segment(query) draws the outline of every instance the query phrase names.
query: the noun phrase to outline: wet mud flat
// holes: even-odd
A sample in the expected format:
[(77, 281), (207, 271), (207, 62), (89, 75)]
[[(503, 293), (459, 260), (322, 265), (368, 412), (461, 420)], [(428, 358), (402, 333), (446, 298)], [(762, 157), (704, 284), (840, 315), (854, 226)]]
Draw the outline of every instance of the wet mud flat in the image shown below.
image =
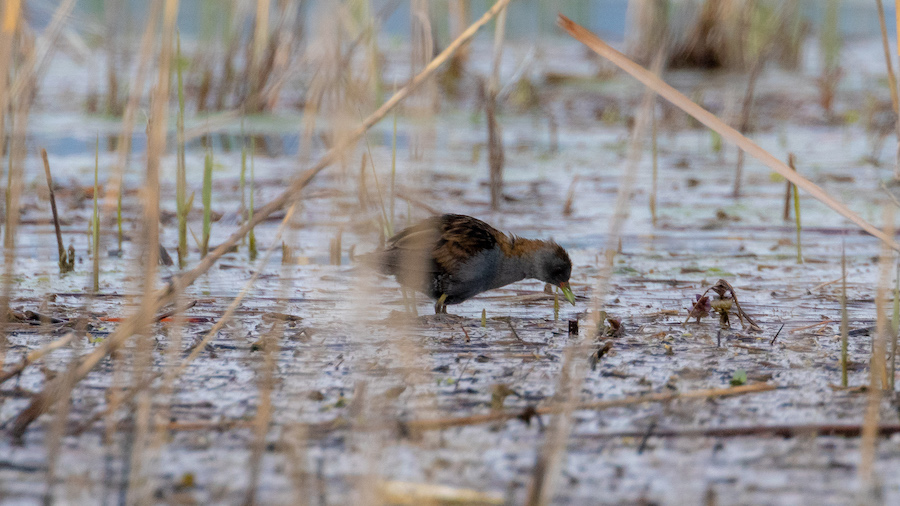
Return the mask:
[[(436, 211), (475, 215), (503, 230), (527, 237), (552, 237), (570, 251), (577, 303), (554, 314), (553, 299), (538, 282), (521, 282), (450, 307), (451, 316), (431, 316), (431, 303), (418, 296), (417, 316), (409, 313), (395, 284), (349, 262), (351, 254), (371, 251), (379, 244), (379, 193), (373, 185), (359, 189), (356, 159), (321, 175), (306, 192), (267, 266), (249, 260), (245, 243), (187, 290), (184, 322), (162, 321), (153, 325), (151, 371), (160, 375), (150, 397), (152, 434), (135, 460), (136, 400), (104, 417), (118, 386), (129, 386), (139, 350), (134, 340), (113, 360), (106, 360), (73, 388), (64, 423), (56, 423), (58, 410), (40, 418), (17, 442), (6, 436), (0, 443), (0, 497), (9, 502), (39, 503), (46, 492), (48, 462), (56, 458), (53, 494), (60, 503), (118, 502), (128, 488), (146, 487), (163, 503), (237, 503), (245, 498), (256, 441), (254, 423), (262, 406), (272, 416), (265, 432), (257, 499), (261, 503), (348, 504), (397, 482), (428, 483), (479, 491), (484, 501), (523, 503), (552, 416), (538, 411), (552, 405), (574, 320), (584, 336), (605, 248), (618, 249), (602, 309), (621, 324), (620, 331), (583, 341), (574, 354), (585, 374), (577, 396), (586, 404), (653, 394), (669, 400), (575, 411), (554, 501), (563, 504), (696, 504), (799, 503), (845, 504), (857, 499), (860, 439), (835, 427), (862, 423), (868, 383), (881, 245), (817, 202), (802, 197), (802, 264), (797, 263), (794, 222), (782, 220), (785, 183), (748, 158), (742, 198), (731, 197), (736, 152), (678, 116), (660, 126), (658, 218), (654, 228), (647, 203), (651, 189), (649, 147), (641, 162), (621, 245), (608, 243), (608, 230), (625, 160), (630, 120), (642, 92), (627, 76), (609, 76), (598, 82), (577, 76), (542, 87), (545, 110), (554, 113), (555, 135), (544, 112), (507, 110), (501, 117), (506, 147), (506, 197), (499, 211), (489, 210), (484, 121), (450, 111), (422, 124), (400, 117), (395, 220), (399, 227)], [(1, 385), (0, 418), (5, 430), (50, 377), (64, 374), (72, 359), (98, 347), (137, 300), (137, 241), (124, 241), (122, 254), (103, 257), (100, 294), (91, 296), (87, 228), (92, 206), (78, 174), (60, 182), (66, 241), (75, 243), (76, 271), (60, 277), (39, 160), (29, 158), (19, 247), (13, 308), (71, 321), (57, 323), (9, 322), (6, 371), (25, 355), (87, 323), (79, 337)], [(814, 86), (784, 89), (784, 74), (761, 78), (753, 138), (778, 155), (794, 152), (801, 171), (869, 220), (878, 223), (892, 164), (890, 140), (880, 147), (866, 123), (816, 120)], [(223, 241), (238, 223), (240, 152), (216, 152), (213, 244)], [(729, 281), (761, 331), (749, 331), (732, 315), (730, 328), (722, 328), (715, 316), (684, 324), (692, 301), (721, 278)], [(265, 202), (282, 188), (297, 164), (295, 156), (256, 156), (256, 202)], [(900, 501), (900, 438), (880, 438), (875, 466), (885, 503)], [(710, 109), (735, 92), (735, 81), (686, 72), (671, 76), (687, 93), (701, 84)], [(840, 388), (841, 255), (847, 258), (850, 388)], [(369, 134), (383, 196), (390, 178), (392, 126), (387, 121)], [(184, 361), (255, 272), (260, 274), (230, 320), (190, 363)], [(163, 176), (162, 246), (174, 248), (174, 189)], [(741, 395), (675, 399), (678, 394), (729, 387), (732, 383), (775, 387)], [(852, 113), (872, 91), (851, 80), (840, 96), (839, 108)], [(273, 243), (282, 213), (254, 230), (262, 251)], [(54, 166), (92, 167), (92, 153), (52, 158)], [(885, 396), (880, 407), (882, 424), (898, 423), (893, 396)], [(407, 155), (423, 130), (434, 144), (420, 159)], [(858, 59), (863, 72), (880, 73), (877, 58)], [(285, 131), (250, 121), (245, 127), (278, 136)], [(137, 197), (125, 200), (125, 216), (140, 215)], [(114, 233), (104, 234), (104, 251), (117, 249)], [(498, 412), (515, 414), (505, 421), (476, 417)], [(795, 105), (797, 114), (781, 118), (786, 103)], [(165, 158), (162, 171), (174, 172), (174, 157)], [(574, 46), (563, 44), (552, 50), (575, 55)], [(886, 102), (888, 89), (875, 88), (874, 97)], [(340, 266), (328, 252), (340, 243)], [(203, 152), (191, 152), (188, 160), (199, 165)], [(162, 268), (160, 284), (177, 269)], [(180, 373), (164, 388), (166, 372)], [(53, 448), (54, 430), (66, 433)], [(196, 208), (190, 223), (199, 230)]]

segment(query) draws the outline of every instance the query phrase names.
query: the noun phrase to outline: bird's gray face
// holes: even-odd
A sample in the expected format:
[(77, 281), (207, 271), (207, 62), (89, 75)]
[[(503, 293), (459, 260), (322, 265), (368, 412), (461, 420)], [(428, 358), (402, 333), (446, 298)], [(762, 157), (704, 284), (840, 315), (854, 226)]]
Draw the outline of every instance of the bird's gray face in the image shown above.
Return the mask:
[(569, 281), (572, 268), (572, 263), (566, 251), (560, 246), (552, 242), (549, 247), (542, 250), (537, 254), (535, 259), (534, 274), (535, 278), (550, 284), (558, 286)]
[(561, 246), (551, 242), (548, 247), (543, 249), (536, 255), (534, 269), (534, 277), (542, 281), (559, 287), (565, 297), (571, 304), (575, 305), (576, 298), (568, 281), (571, 275), (572, 265), (571, 261), (567, 253)]

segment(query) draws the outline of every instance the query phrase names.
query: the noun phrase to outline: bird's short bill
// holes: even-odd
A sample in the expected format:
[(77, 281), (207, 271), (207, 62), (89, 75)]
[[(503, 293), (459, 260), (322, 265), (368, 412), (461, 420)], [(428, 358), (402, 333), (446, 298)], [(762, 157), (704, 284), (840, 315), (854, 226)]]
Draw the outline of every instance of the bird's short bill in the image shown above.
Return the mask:
[(575, 297), (570, 286), (568, 282), (561, 282), (559, 286), (566, 299), (573, 305), (575, 305)]

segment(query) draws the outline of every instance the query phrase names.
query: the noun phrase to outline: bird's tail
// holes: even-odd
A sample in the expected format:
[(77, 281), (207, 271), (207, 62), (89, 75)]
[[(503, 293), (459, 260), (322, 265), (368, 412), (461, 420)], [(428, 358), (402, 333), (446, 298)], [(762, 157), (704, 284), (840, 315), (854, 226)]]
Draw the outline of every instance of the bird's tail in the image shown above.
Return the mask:
[(388, 275), (392, 274), (391, 263), (387, 258), (387, 252), (383, 250), (378, 250), (371, 252), (354, 256), (354, 262), (383, 274)]

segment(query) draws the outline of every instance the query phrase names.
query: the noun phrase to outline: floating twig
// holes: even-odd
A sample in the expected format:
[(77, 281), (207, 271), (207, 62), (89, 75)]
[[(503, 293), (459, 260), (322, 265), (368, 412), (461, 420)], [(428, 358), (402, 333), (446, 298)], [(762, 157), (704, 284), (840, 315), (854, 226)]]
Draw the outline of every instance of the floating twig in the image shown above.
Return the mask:
[(785, 325), (783, 322), (781, 326), (779, 329), (776, 333), (775, 335), (770, 342), (770, 346), (774, 344), (777, 338), (780, 334)]

